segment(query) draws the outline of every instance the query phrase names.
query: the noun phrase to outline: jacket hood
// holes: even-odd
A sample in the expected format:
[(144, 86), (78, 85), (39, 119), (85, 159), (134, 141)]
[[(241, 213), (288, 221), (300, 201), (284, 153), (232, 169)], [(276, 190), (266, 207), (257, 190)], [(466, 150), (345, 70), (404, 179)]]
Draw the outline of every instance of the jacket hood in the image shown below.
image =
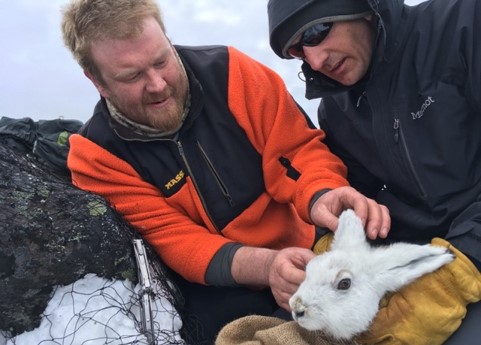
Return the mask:
[(358, 86), (369, 78), (369, 73), (372, 73), (376, 64), (384, 60), (388, 61), (393, 56), (400, 45), (400, 40), (405, 39), (404, 30), (402, 23), (403, 19), (403, 10), (405, 13), (407, 8), (404, 4), (404, 0), (366, 0), (377, 19), (377, 36), (370, 68), (367, 75), (357, 83), (348, 87), (343, 85), (319, 72), (315, 71), (305, 62), (302, 65), (302, 71), (304, 75), (306, 83), (306, 90), (305, 97), (308, 99), (313, 99), (331, 95), (341, 92), (347, 91)]
[(292, 59), (286, 51), (292, 44), (308, 27), (318, 23), (322, 23), (355, 19), (363, 17), (372, 12), (367, 0), (269, 0), (267, 9), (268, 11), (270, 42), (271, 47), (276, 54), (282, 58), (288, 59)]

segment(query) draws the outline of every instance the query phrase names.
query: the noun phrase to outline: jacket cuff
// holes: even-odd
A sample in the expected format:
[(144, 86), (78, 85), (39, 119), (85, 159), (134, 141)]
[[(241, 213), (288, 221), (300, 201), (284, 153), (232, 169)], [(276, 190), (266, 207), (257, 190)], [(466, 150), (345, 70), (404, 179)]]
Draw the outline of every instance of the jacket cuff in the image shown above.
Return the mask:
[(207, 268), (205, 276), (205, 280), (208, 285), (223, 287), (239, 287), (240, 285), (236, 283), (232, 275), (231, 268), (234, 255), (238, 249), (242, 247), (242, 244), (238, 243), (227, 243), (219, 249), (212, 259)]
[(308, 215), (310, 221), (311, 219), (311, 211), (314, 204), (321, 196), (328, 192), (332, 190), (333, 189), (323, 189), (323, 190), (316, 192), (312, 198), (311, 199), (308, 205)]

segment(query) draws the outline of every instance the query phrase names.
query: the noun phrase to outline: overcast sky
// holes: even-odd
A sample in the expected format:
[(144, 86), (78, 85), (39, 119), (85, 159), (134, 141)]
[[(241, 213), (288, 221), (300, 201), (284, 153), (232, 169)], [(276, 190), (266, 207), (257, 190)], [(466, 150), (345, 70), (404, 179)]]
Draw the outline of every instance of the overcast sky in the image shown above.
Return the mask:
[[(0, 0), (0, 115), (17, 118), (30, 117), (36, 120), (63, 117), (67, 119), (78, 119), (85, 122), (89, 117), (99, 97), (95, 89), (86, 78), (63, 44), (60, 31), (60, 19), (61, 7), (69, 0)], [(284, 79), (290, 91), (307, 112), (314, 119), (318, 101), (305, 101), (303, 83), (297, 78), (300, 62), (282, 60), (273, 53), (269, 46), (266, 8), (267, 0), (157, 0), (163, 11), (168, 35), (175, 44), (195, 45), (210, 44), (220, 44), (233, 45), (277, 71)], [(421, 0), (406, 0), (409, 4), (419, 3)]]

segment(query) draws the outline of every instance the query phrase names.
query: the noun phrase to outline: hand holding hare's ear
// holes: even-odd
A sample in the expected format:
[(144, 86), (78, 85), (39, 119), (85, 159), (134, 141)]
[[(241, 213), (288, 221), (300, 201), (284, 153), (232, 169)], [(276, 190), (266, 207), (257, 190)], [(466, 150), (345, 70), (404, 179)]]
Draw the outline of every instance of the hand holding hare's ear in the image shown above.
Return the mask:
[(379, 301), (386, 292), (395, 291), (415, 280), (419, 277), (435, 270), (454, 259), (452, 253), (444, 247), (399, 243), (382, 247), (372, 247), (367, 243), (361, 221), (351, 209), (341, 213), (338, 228), (335, 232), (331, 250), (311, 260), (306, 268), (306, 278), (297, 291), (290, 299), (290, 305), (294, 319), (303, 327), (310, 330), (321, 330), (339, 339), (349, 339), (357, 334), (367, 330), (378, 310)]

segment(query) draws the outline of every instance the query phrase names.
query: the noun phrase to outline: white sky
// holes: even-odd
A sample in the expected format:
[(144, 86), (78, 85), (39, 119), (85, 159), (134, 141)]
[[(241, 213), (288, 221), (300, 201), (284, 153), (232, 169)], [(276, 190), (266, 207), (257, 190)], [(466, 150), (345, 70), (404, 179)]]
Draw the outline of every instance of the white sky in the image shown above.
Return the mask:
[[(86, 121), (90, 116), (99, 95), (84, 75), (63, 44), (60, 31), (60, 9), (68, 0), (0, 0), (0, 116), (6, 116), (15, 118), (30, 117), (36, 120), (62, 117)], [(163, 11), (169, 37), (177, 44), (193, 45), (212, 44), (222, 44), (233, 45), (277, 71), (284, 79), (290, 91), (314, 120), (318, 101), (307, 101), (304, 97), (304, 85), (297, 77), (300, 62), (281, 60), (271, 50), (268, 43), (268, 32), (266, 6), (267, 0), (245, 0), (241, 1), (223, 0), (157, 0)], [(409, 0), (405, 3), (415, 4), (421, 0)]]

